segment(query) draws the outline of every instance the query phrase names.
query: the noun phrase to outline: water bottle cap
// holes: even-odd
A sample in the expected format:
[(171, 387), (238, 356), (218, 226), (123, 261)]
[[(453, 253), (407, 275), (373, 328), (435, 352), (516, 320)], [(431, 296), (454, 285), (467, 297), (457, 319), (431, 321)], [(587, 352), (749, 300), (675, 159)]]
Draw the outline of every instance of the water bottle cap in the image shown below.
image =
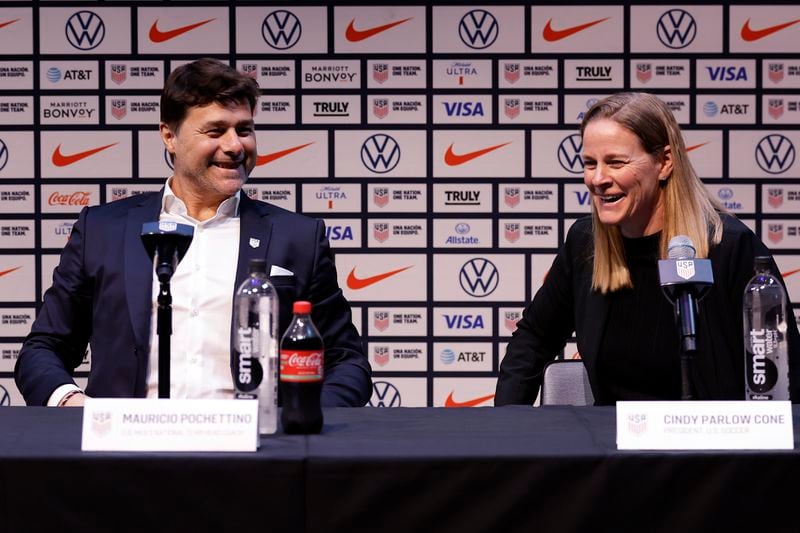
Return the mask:
[(754, 260), (754, 266), (756, 270), (763, 269), (769, 269), (771, 262), (771, 258), (768, 256), (757, 256)]
[(307, 301), (296, 301), (293, 305), (293, 313), (298, 314), (310, 314), (312, 308), (312, 304)]
[(249, 262), (249, 274), (251, 275), (255, 273), (261, 273), (266, 274), (266, 261), (263, 259), (251, 259)]

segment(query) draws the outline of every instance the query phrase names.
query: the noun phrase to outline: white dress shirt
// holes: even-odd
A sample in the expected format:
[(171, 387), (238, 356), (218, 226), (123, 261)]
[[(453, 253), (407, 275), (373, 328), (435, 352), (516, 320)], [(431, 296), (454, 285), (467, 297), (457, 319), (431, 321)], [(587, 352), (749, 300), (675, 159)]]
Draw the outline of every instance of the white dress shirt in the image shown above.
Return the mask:
[[(231, 337), (231, 323), (234, 286), (237, 267), (240, 226), (238, 214), (239, 193), (221, 203), (214, 217), (201, 222), (189, 216), (184, 202), (173, 194), (168, 180), (164, 191), (160, 221), (172, 221), (194, 226), (194, 235), (190, 247), (176, 269), (171, 282), (172, 306), (171, 367), (170, 398), (232, 398), (233, 386), (230, 365)], [(147, 381), (147, 398), (158, 398), (158, 366), (157, 297), (160, 285), (154, 272), (153, 278), (149, 366)]]

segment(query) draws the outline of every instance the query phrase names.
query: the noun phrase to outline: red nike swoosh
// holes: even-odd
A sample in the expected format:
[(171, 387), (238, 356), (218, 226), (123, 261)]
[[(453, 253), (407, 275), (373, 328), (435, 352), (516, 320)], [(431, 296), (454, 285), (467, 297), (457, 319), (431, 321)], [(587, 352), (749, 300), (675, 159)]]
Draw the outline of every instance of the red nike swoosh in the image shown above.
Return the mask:
[(0, 23), (0, 28), (2, 28), (12, 24), (22, 19), (16, 19), (6, 22)]
[(708, 144), (709, 144), (710, 140), (709, 142), (706, 142), (691, 146), (687, 147), (686, 150), (688, 152), (702, 147)]
[(162, 31), (157, 28), (158, 18), (151, 26), (149, 33), (149, 39), (155, 43), (161, 43), (172, 39), (205, 24), (206, 24), (216, 19), (214, 18), (200, 22), (180, 27), (166, 31)]
[(61, 143), (57, 146), (52, 155), (52, 162), (55, 166), (60, 167), (67, 166), (93, 155), (99, 152), (119, 144), (120, 143), (113, 143), (77, 153), (65, 155), (61, 153)]
[(11, 269), (3, 271), (0, 271), (0, 277), (13, 272), (23, 267), (16, 267)]
[(449, 146), (444, 156), (444, 162), (450, 166), (456, 166), (461, 165), (486, 154), (509, 144), (511, 144), (511, 142), (504, 143), (479, 150), (462, 154), (456, 154), (452, 151), (454, 143)]
[(612, 17), (608, 17), (601, 19), (575, 26), (558, 30), (553, 29), (551, 25), (552, 19), (548, 20), (543, 30), (542, 34), (544, 39), (549, 42), (555, 42), (561, 40), (581, 31), (610, 19)]
[(312, 142), (293, 147), (280, 151), (268, 154), (262, 155), (257, 155), (256, 166), (264, 165), (274, 161), (292, 153), (302, 149), (314, 143), (315, 142)]
[(354, 24), (355, 19), (352, 19), (346, 29), (345, 36), (346, 39), (351, 42), (357, 42), (362, 41), (408, 21), (414, 17), (409, 18), (378, 26), (362, 30), (355, 29)]
[(452, 390), (445, 401), (445, 407), (451, 408), (454, 407), (474, 407), (488, 400), (492, 399), (496, 395), (492, 394), (485, 396), (479, 397), (469, 400), (463, 402), (459, 402), (453, 399), (453, 393)]
[(790, 276), (799, 272), (800, 272), (800, 269), (794, 269), (796, 270), (791, 270), (786, 272), (782, 272), (781, 275), (784, 278), (786, 278)]
[(740, 36), (744, 41), (751, 42), (759, 40), (784, 29), (794, 25), (800, 23), (800, 19), (798, 19), (788, 22), (756, 30), (750, 29), (750, 20), (749, 17), (742, 27)]
[(355, 266), (350, 272), (347, 279), (347, 285), (349, 289), (356, 290), (362, 289), (413, 267), (410, 266), (406, 267), (369, 277), (365, 278), (358, 278), (355, 274)]

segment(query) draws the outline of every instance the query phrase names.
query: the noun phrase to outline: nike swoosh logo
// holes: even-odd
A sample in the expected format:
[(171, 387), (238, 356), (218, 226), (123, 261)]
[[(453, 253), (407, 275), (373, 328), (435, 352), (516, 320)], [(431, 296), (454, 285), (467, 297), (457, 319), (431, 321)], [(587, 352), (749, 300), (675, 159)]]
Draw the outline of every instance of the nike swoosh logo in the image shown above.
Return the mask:
[(691, 146), (687, 147), (686, 146), (686, 151), (689, 152), (696, 149), (700, 148), (708, 144), (709, 144), (710, 140), (709, 142), (706, 142)]
[(410, 266), (406, 267), (365, 278), (358, 278), (355, 274), (355, 268), (352, 269), (347, 278), (347, 287), (353, 290), (359, 290), (365, 288), (392, 276), (409, 269), (413, 267)]
[(214, 18), (200, 22), (180, 27), (166, 31), (159, 30), (157, 26), (158, 22), (158, 19), (153, 23), (149, 31), (149, 39), (155, 43), (161, 43), (172, 39), (210, 22), (216, 19)]
[(315, 143), (311, 142), (305, 144), (293, 147), (280, 151), (268, 154), (262, 155), (258, 155), (256, 161), (256, 166), (259, 166), (267, 164), (304, 148)]
[(444, 156), (444, 162), (450, 166), (458, 166), (505, 146), (512, 143), (508, 142), (479, 150), (462, 154), (455, 154), (453, 151), (453, 147), (454, 143), (449, 146)]
[(57, 146), (52, 155), (52, 163), (58, 167), (64, 167), (91, 156), (99, 152), (119, 144), (120, 143), (114, 143), (73, 154), (63, 154), (60, 149), (61, 147), (61, 143)]
[(452, 390), (445, 401), (445, 407), (451, 408), (454, 407), (474, 407), (488, 400), (492, 399), (496, 395), (492, 394), (488, 395), (461, 402), (457, 401), (453, 399), (453, 393)]
[(6, 22), (0, 23), (0, 29), (4, 27), (8, 26), (22, 19), (16, 19)]
[(800, 23), (800, 19), (798, 19), (788, 22), (760, 29), (754, 30), (750, 27), (750, 19), (748, 18), (741, 29), (741, 37), (744, 41), (751, 42), (759, 40), (796, 24)]
[(346, 39), (351, 42), (359, 42), (406, 22), (412, 19), (413, 17), (382, 25), (362, 30), (357, 30), (354, 26), (355, 19), (352, 19), (346, 29), (345, 36)]
[(16, 267), (11, 269), (3, 271), (0, 271), (0, 277), (1, 277), (8, 274), (20, 269), (21, 267)]
[(544, 39), (549, 42), (555, 42), (561, 40), (586, 29), (610, 19), (612, 17), (608, 17), (601, 19), (583, 24), (559, 30), (552, 29), (552, 19), (548, 20), (543, 30), (542, 34)]
[(787, 278), (792, 275), (797, 273), (800, 272), (800, 269), (794, 269), (796, 270), (791, 270), (786, 272), (782, 272), (781, 275), (783, 278)]

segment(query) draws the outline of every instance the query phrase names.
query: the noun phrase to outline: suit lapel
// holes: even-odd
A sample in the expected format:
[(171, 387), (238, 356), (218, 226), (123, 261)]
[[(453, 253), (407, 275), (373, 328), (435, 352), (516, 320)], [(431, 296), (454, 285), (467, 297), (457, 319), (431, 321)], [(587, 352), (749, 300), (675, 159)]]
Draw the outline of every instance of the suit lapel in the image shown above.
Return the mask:
[[(149, 346), (152, 298), (153, 262), (149, 257), (141, 241), (142, 224), (146, 222), (158, 221), (160, 211), (163, 188), (160, 194), (155, 194), (143, 199), (141, 203), (128, 211), (126, 224), (124, 254), (124, 269), (126, 298), (135, 340), (137, 347), (145, 347)], [(139, 349), (137, 353), (143, 353)]]

